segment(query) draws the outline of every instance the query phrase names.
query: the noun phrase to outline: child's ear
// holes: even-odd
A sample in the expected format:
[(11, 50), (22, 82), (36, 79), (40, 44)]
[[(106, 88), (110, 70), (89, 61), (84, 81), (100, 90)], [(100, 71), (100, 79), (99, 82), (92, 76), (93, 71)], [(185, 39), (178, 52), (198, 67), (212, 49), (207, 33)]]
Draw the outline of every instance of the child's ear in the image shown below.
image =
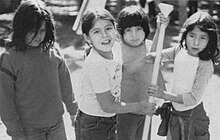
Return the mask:
[(85, 34), (83, 34), (83, 36), (86, 42), (90, 44), (91, 44), (91, 42), (90, 37)]

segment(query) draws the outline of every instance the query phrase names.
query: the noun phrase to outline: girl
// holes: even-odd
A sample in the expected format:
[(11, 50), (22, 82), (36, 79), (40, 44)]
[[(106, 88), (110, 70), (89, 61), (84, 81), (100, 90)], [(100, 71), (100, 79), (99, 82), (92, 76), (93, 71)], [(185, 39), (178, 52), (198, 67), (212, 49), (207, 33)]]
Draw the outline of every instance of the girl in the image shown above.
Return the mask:
[(66, 140), (66, 136), (62, 116), (64, 112), (62, 101), (64, 102), (67, 108), (68, 112), (72, 115), (76, 114), (77, 105), (72, 103), (73, 99), (73, 94), (69, 71), (63, 57), (54, 45), (55, 39), (55, 33), (52, 15), (46, 8), (43, 2), (39, 1), (32, 1), (28, 0), (21, 3), (16, 12), (13, 21), (13, 32), (11, 41), (7, 46), (6, 51), (2, 54), (0, 64), (0, 110), (1, 118), (7, 129), (7, 133), (11, 136), (13, 140)]
[(178, 140), (182, 139), (189, 140), (208, 140), (210, 139), (208, 127), (209, 127), (209, 119), (204, 109), (202, 101), (202, 97), (204, 94), (205, 89), (213, 73), (213, 65), (216, 61), (216, 58), (219, 53), (217, 46), (217, 33), (215, 24), (213, 19), (208, 13), (204, 12), (197, 12), (188, 18), (184, 24), (181, 30), (181, 36), (180, 45), (175, 48), (170, 48), (162, 51), (162, 57), (166, 59), (170, 59), (174, 61), (174, 75), (172, 93), (168, 93), (161, 90), (161, 89), (154, 85), (150, 86), (148, 91), (150, 95), (156, 97), (171, 101), (173, 106), (173, 111), (172, 109), (169, 125), (169, 130), (168, 134), (167, 139)]
[(116, 57), (112, 54), (112, 48), (116, 40), (116, 35), (115, 21), (111, 14), (107, 10), (103, 9), (96, 9), (92, 10), (88, 10), (82, 19), (82, 29), (83, 35), (89, 46), (91, 46), (91, 51), (87, 57), (86, 57), (82, 74), (80, 86), (81, 88), (81, 95), (78, 102), (79, 108), (78, 114), (76, 118), (75, 126), (76, 136), (76, 140), (116, 140), (116, 133), (115, 135), (117, 121), (116, 120), (116, 113), (137, 112), (141, 114), (152, 114), (155, 108), (155, 104), (148, 103), (147, 99), (140, 102), (128, 103), (120, 102), (120, 87), (122, 68), (121, 64), (117, 61)]

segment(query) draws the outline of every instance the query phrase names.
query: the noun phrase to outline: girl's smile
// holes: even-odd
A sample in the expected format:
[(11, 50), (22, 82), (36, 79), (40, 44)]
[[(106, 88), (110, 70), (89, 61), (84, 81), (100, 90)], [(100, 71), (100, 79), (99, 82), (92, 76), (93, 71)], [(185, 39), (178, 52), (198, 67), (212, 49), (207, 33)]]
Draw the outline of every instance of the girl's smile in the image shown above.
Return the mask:
[(84, 37), (88, 43), (92, 44), (92, 46), (96, 49), (100, 51), (107, 52), (111, 52), (113, 46), (115, 41), (116, 41), (116, 35), (115, 28), (113, 24), (110, 20), (97, 19), (94, 24), (93, 28), (89, 31), (89, 35), (88, 36), (84, 35)]
[(111, 40), (109, 38), (108, 40), (104, 40), (102, 43), (103, 45), (107, 45), (110, 44)]

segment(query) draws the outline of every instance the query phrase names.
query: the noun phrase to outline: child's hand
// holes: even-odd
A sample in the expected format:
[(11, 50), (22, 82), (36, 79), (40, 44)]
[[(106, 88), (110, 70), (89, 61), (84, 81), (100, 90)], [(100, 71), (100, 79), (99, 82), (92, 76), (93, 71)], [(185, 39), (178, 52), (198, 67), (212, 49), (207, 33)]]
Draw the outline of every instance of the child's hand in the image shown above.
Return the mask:
[(138, 59), (135, 61), (134, 61), (136, 65), (136, 67), (139, 67), (143, 65), (149, 64), (153, 64), (155, 60), (156, 54), (157, 53), (149, 53), (147, 54), (143, 57)]
[(140, 101), (139, 104), (141, 109), (136, 112), (133, 113), (138, 114), (139, 114), (152, 116), (154, 113), (156, 108), (156, 104), (154, 103), (149, 103), (148, 100), (142, 100), (144, 101)]
[(163, 100), (164, 92), (156, 85), (150, 85), (148, 88), (148, 92), (149, 96), (157, 97), (158, 98), (162, 98)]
[(166, 28), (168, 26), (170, 19), (169, 17), (165, 17), (162, 13), (159, 13), (157, 16), (157, 28), (159, 29), (162, 23), (163, 24), (165, 25)]
[(156, 55), (156, 53), (150, 53), (146, 54), (146, 55), (144, 59), (145, 63), (150, 63), (150, 64), (154, 63)]

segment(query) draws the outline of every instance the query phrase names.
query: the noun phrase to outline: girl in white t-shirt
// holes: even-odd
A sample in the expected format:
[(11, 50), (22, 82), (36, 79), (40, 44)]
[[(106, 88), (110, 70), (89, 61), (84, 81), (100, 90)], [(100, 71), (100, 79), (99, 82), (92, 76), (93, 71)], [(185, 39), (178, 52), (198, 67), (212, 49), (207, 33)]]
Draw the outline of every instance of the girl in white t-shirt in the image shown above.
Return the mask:
[(153, 114), (155, 108), (155, 104), (149, 103), (147, 99), (140, 102), (130, 103), (120, 102), (120, 90), (122, 74), (122, 66), (119, 60), (114, 55), (113, 57), (112, 49), (117, 39), (117, 32), (115, 26), (115, 21), (113, 17), (107, 10), (103, 9), (93, 9), (86, 12), (82, 19), (82, 29), (83, 35), (87, 43), (91, 48), (90, 54), (86, 57), (81, 77), (80, 86), (80, 95), (78, 103), (79, 109), (75, 122), (76, 140), (116, 140), (116, 126), (117, 122), (116, 117), (116, 113), (138, 112), (144, 114)]
[(209, 80), (210, 80), (214, 70), (213, 63), (215, 63), (217, 57), (219, 53), (219, 49), (217, 47), (218, 39), (216, 26), (212, 17), (206, 12), (200, 12), (202, 11), (195, 13), (187, 19), (183, 26), (181, 30), (181, 36), (180, 45), (177, 47), (167, 49), (162, 51), (162, 58), (173, 60), (174, 62), (173, 82), (172, 93), (168, 93), (161, 90), (161, 89), (154, 85), (150, 86), (148, 91), (150, 95), (156, 97), (171, 101), (172, 103), (173, 109), (171, 113), (169, 124), (169, 129), (167, 139), (170, 140), (178, 140), (182, 139), (193, 140), (197, 139), (202, 140), (210, 140), (209, 131), (209, 117), (207, 116), (203, 106), (202, 99), (205, 93), (204, 92)]

